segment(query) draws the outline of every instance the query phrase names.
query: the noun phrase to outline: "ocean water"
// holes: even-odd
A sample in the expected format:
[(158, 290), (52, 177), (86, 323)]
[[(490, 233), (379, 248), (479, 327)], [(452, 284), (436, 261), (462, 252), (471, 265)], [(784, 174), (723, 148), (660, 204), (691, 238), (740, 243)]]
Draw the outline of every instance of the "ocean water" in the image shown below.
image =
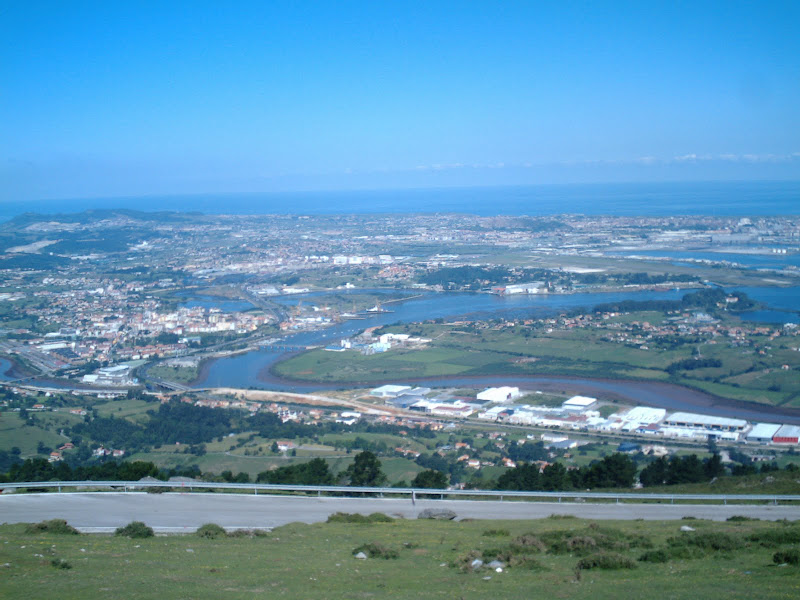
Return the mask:
[(210, 194), (33, 201), (0, 203), (0, 220), (7, 220), (27, 211), (49, 214), (76, 212), (89, 209), (122, 208), (150, 211), (202, 212), (208, 214), (268, 214), (437, 213), (461, 213), (481, 215), (528, 215), (535, 216), (560, 214), (669, 216), (674, 215), (715, 215), (719, 216), (800, 215), (800, 182), (712, 182), (545, 185), (394, 190), (229, 194)]

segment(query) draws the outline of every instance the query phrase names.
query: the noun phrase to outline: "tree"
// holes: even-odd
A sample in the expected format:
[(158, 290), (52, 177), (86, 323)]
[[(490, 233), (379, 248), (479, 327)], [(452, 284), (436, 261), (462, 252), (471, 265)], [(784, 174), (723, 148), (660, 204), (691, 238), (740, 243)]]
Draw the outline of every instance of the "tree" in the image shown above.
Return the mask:
[(633, 485), (637, 469), (635, 464), (628, 454), (614, 453), (591, 465), (586, 471), (584, 477), (585, 486), (591, 488), (605, 488), (630, 487)]
[(417, 488), (438, 489), (444, 489), (447, 485), (447, 476), (440, 471), (430, 469), (420, 472), (417, 475), (411, 483), (411, 487)]
[(693, 454), (682, 457), (673, 457), (670, 461), (667, 476), (667, 484), (670, 485), (686, 483), (699, 483), (707, 480), (703, 464), (697, 455)]
[(642, 470), (639, 476), (640, 482), (644, 487), (657, 486), (665, 484), (667, 477), (667, 473), (669, 465), (668, 460), (662, 456), (649, 464)]
[(349, 481), (349, 486), (360, 487), (377, 487), (386, 482), (386, 476), (381, 469), (381, 463), (373, 452), (363, 451), (356, 456), (354, 462), (345, 470), (344, 475)]
[(541, 480), (541, 488), (546, 491), (558, 491), (567, 489), (571, 486), (567, 471), (563, 464), (557, 462), (546, 466), (543, 470)]
[(534, 491), (541, 490), (541, 476), (539, 472), (539, 466), (535, 464), (521, 464), (516, 467), (505, 471), (499, 478), (497, 482), (497, 489), (501, 490), (524, 491)]
[(706, 478), (710, 480), (716, 477), (722, 476), (725, 472), (725, 468), (723, 464), (720, 456), (718, 453), (714, 453), (710, 458), (705, 461), (704, 468)]

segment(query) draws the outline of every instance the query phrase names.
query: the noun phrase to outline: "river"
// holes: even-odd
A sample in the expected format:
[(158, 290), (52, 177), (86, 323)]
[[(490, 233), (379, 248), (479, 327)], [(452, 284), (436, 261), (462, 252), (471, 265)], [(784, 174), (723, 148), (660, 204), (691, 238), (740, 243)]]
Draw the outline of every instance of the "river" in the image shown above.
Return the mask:
[[(363, 320), (347, 321), (322, 330), (291, 334), (285, 338), (285, 344), (295, 346), (322, 345), (353, 335), (368, 327), (400, 322), (405, 323), (438, 318), (485, 318), (544, 317), (577, 307), (592, 307), (598, 304), (628, 299), (643, 300), (673, 300), (681, 298), (686, 292), (672, 290), (663, 292), (615, 293), (591, 293), (560, 295), (525, 295), (501, 297), (487, 294), (456, 293), (424, 294), (419, 298), (391, 305), (393, 312), (373, 315)], [(481, 376), (477, 377), (448, 377), (414, 380), (393, 380), (389, 378), (384, 383), (417, 383), (432, 387), (476, 387), (503, 384), (517, 385), (523, 388), (586, 394), (629, 402), (641, 403), (673, 410), (697, 411), (712, 415), (760, 420), (775, 418), (783, 422), (800, 424), (800, 410), (766, 406), (718, 398), (698, 391), (666, 383), (636, 381), (534, 376)], [(274, 376), (269, 369), (277, 362), (288, 357), (287, 353), (259, 350), (215, 361), (205, 366), (196, 387), (249, 387), (302, 393), (355, 385), (293, 381)], [(757, 300), (784, 310), (799, 306), (800, 288), (738, 288)], [(286, 303), (322, 296), (327, 293), (312, 293), (276, 300)], [(396, 293), (396, 290), (365, 290), (371, 293)], [(364, 289), (348, 293), (365, 293)], [(782, 315), (791, 313), (772, 311)]]

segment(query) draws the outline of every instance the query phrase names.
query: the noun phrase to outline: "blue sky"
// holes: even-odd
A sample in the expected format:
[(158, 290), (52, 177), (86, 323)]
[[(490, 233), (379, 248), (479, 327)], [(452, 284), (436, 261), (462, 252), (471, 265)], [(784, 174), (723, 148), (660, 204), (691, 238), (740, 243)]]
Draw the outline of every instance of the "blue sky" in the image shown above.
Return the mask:
[(0, 200), (159, 194), (620, 181), (748, 179), (800, 179), (800, 2), (283, 2), (27, 2), (0, 4)]

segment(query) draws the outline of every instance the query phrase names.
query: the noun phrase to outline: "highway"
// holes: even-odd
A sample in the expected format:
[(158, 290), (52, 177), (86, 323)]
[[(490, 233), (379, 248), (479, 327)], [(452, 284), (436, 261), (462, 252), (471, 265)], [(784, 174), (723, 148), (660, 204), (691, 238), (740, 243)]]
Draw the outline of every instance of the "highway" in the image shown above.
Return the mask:
[(423, 508), (446, 508), (454, 511), (460, 519), (535, 519), (561, 514), (599, 520), (674, 520), (689, 516), (702, 519), (723, 520), (736, 514), (767, 520), (800, 520), (800, 505), (726, 505), (578, 503), (448, 500), (402, 499), (364, 498), (337, 498), (232, 494), (168, 493), (163, 494), (102, 492), (98, 493), (0, 494), (0, 523), (34, 522), (54, 518), (62, 518), (83, 531), (101, 532), (108, 531), (134, 520), (141, 520), (160, 532), (190, 532), (205, 523), (214, 522), (228, 529), (245, 528), (271, 528), (297, 521), (309, 523), (325, 521), (330, 514), (341, 512), (368, 514), (374, 511), (413, 520)]

